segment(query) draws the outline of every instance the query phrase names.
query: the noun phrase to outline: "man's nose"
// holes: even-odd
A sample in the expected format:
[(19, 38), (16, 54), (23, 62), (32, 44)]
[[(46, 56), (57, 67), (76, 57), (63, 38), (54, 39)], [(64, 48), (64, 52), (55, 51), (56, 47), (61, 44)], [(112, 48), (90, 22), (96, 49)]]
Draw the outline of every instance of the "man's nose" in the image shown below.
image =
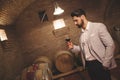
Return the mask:
[(75, 26), (77, 23), (78, 22), (74, 22)]

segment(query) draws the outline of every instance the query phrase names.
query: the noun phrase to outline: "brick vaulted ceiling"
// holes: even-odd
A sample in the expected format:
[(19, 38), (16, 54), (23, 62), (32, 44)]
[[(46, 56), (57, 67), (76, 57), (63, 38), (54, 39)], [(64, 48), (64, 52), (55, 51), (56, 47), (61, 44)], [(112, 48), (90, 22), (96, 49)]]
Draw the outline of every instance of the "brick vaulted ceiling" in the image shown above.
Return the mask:
[(15, 19), (16, 21), (16, 17), (19, 16), (20, 13), (29, 5), (36, 0), (0, 0), (0, 25), (8, 25), (13, 23), (14, 21)]
[[(0, 0), (0, 25), (4, 25), (2, 26), (13, 24), (13, 23), (17, 18), (24, 10), (26, 8), (31, 4), (35, 2), (36, 1), (42, 2), (39, 4), (45, 4), (49, 3), (49, 4), (55, 1), (56, 1), (56, 0)], [(65, 1), (69, 1), (71, 0), (67, 0)], [(57, 0), (58, 1), (59, 1), (61, 0)]]
[[(32, 3), (36, 1), (38, 1), (36, 0), (0, 0), (0, 25), (4, 25), (3, 26), (12, 24), (17, 18), (24, 10), (24, 9), (30, 5)], [(119, 0), (107, 0), (107, 2), (111, 5), (106, 5), (106, 9), (107, 8), (105, 13), (105, 17), (110, 11), (109, 11), (112, 5), (112, 7), (113, 7), (117, 4), (113, 4), (116, 2), (120, 2)], [(40, 1), (41, 1), (40, 5), (42, 2), (42, 4), (47, 2), (54, 1), (56, 0), (39, 0)], [(61, 1), (61, 2), (65, 0), (58, 0), (56, 1)], [(66, 0), (64, 1), (69, 1), (69, 2), (73, 0)], [(116, 12), (120, 12), (120, 9), (119, 11)], [(94, 1), (96, 0), (92, 0)], [(118, 10), (118, 6), (117, 9)], [(111, 8), (113, 9), (115, 8)], [(104, 0), (103, 1), (104, 3)]]

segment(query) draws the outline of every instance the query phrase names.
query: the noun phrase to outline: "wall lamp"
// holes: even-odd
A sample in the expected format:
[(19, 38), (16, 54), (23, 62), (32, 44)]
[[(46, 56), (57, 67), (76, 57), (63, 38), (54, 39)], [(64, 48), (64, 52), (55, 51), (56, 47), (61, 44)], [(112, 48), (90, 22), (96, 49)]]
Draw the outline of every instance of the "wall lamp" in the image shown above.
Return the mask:
[(57, 2), (55, 2), (55, 9), (53, 14), (55, 15), (59, 15), (63, 13), (65, 11), (61, 8), (60, 8)]

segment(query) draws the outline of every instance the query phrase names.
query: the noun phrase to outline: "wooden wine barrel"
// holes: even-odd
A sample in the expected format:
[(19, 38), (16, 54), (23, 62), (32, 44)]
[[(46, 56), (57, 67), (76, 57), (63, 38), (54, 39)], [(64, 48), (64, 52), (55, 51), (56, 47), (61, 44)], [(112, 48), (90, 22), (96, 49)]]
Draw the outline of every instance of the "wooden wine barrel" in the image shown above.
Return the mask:
[(40, 63), (38, 67), (39, 67), (37, 71), (36, 69), (35, 76), (35, 80), (43, 80), (41, 79), (45, 80), (43, 79), (48, 80), (52, 80), (52, 73), (50, 69), (48, 67), (48, 63)]
[(34, 63), (37, 64), (44, 63), (48, 63), (49, 68), (52, 69), (52, 61), (46, 56), (41, 56), (35, 60)]
[[(39, 58), (35, 60), (35, 64), (36, 62), (38, 64), (38, 68), (35, 73), (35, 79), (38, 80), (42, 80), (44, 78), (47, 78), (47, 80), (52, 80), (52, 73), (51, 68), (52, 70), (52, 64), (51, 60), (47, 57), (46, 56), (43, 56), (39, 57)], [(45, 76), (46, 76), (47, 77), (45, 77)]]
[[(52, 61), (46, 56), (41, 56), (36, 59), (35, 60), (32, 65), (29, 66), (25, 68), (22, 72), (21, 76), (21, 80), (35, 80), (33, 79), (37, 80), (41, 80), (41, 79), (43, 72), (44, 69), (47, 65), (48, 69), (49, 67), (50, 69), (48, 74), (52, 75), (52, 70), (51, 72), (52, 66)], [(51, 80), (51, 78), (48, 79)]]
[(70, 52), (66, 51), (62, 51), (58, 52), (55, 56), (55, 65), (58, 71), (59, 70), (61, 72), (67, 72), (73, 69), (74, 67), (74, 57)]

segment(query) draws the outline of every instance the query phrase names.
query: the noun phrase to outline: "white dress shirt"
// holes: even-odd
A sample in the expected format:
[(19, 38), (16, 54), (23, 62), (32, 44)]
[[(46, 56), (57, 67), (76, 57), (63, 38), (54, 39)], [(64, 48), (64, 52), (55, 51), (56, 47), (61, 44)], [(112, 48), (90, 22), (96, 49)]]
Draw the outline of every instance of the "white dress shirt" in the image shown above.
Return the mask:
[(83, 50), (83, 53), (85, 57), (86, 60), (89, 61), (94, 60), (96, 59), (92, 56), (94, 55), (91, 55), (91, 51), (92, 52), (89, 48), (88, 44), (89, 40), (88, 42), (89, 34), (88, 36), (90, 28), (89, 23), (88, 21), (86, 28), (87, 29), (82, 29), (82, 31), (81, 40), (80, 38)]

